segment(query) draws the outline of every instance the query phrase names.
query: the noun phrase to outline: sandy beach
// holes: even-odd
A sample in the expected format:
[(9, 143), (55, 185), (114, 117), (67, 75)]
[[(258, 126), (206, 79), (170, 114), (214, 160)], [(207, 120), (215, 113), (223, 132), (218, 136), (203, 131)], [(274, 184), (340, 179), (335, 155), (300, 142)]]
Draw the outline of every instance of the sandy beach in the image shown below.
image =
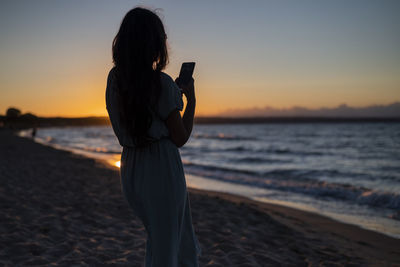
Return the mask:
[[(57, 150), (14, 135), (10, 131), (0, 130), (0, 266), (49, 266), (143, 266), (146, 236), (143, 225), (132, 213), (121, 193), (118, 169), (101, 162), (65, 151)], [(194, 227), (202, 248), (199, 266), (400, 266), (400, 240), (378, 233), (343, 223), (315, 214), (277, 205), (256, 202), (249, 199), (228, 194), (194, 189), (190, 188), (189, 193)]]

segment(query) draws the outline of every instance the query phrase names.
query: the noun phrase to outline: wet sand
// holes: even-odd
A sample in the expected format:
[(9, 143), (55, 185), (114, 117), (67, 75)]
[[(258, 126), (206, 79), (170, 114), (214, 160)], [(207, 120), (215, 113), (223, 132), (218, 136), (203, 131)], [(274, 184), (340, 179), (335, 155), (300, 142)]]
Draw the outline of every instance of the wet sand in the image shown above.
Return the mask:
[[(35, 143), (31, 140), (15, 136), (8, 131), (0, 129), (0, 266), (11, 266), (31, 265), (78, 266), (84, 265), (95, 266), (142, 266), (144, 257), (146, 236), (143, 225), (132, 213), (122, 195), (119, 178), (119, 170), (98, 161)], [(273, 204), (267, 204), (228, 194), (194, 189), (189, 188), (189, 194), (195, 231), (200, 242), (203, 254), (200, 258), (200, 266), (400, 266), (400, 240), (378, 233), (335, 221), (319, 215)]]

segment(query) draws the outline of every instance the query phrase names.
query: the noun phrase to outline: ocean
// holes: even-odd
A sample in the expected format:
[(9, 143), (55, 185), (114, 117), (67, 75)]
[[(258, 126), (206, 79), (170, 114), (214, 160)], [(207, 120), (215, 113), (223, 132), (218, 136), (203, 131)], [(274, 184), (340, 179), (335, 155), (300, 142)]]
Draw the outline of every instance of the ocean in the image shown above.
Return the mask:
[[(264, 124), (205, 124), (195, 125), (189, 142), (180, 150), (188, 185), (193, 187), (227, 192), (246, 196), (259, 201), (275, 203), (318, 213), (340, 221), (350, 223), (395, 237), (400, 238), (400, 123), (266, 123)], [(89, 156), (104, 159), (116, 166), (122, 150), (110, 126), (89, 126), (85, 127), (41, 128), (37, 131), (36, 141)], [(29, 136), (29, 131), (22, 131), (21, 136)]]

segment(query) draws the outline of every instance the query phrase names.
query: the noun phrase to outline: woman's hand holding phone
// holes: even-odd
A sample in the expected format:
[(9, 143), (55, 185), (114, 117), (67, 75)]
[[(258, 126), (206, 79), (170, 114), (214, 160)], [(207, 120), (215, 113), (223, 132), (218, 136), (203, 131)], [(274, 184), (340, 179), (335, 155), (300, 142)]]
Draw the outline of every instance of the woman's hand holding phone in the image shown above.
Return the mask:
[(193, 101), (195, 100), (195, 96), (194, 79), (192, 78), (190, 78), (189, 82), (186, 84), (182, 84), (179, 79), (179, 76), (175, 81), (180, 88), (181, 88), (183, 93), (186, 97), (188, 101)]

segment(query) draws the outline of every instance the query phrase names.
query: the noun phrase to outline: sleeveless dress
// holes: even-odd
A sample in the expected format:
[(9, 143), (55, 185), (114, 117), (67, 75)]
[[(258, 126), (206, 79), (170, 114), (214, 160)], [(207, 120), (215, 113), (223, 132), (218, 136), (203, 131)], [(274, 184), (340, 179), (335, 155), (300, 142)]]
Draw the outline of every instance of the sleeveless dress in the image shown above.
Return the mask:
[(136, 216), (141, 219), (147, 232), (145, 267), (156, 266), (198, 266), (198, 258), (201, 254), (201, 250), (193, 229), (190, 206), (183, 167), (178, 148), (169, 138), (169, 132), (165, 122), (170, 112), (176, 109), (183, 110), (183, 104), (181, 90), (168, 74), (161, 73), (161, 84), (162, 88), (158, 103), (158, 112), (153, 114), (153, 121), (148, 131), (148, 135), (157, 140), (145, 148), (135, 149), (133, 140), (129, 134), (126, 127), (119, 117), (119, 104), (117, 100), (117, 94), (115, 78), (115, 67), (108, 74), (106, 93), (106, 106), (114, 132), (123, 148), (121, 159), (120, 175), (122, 192)]

